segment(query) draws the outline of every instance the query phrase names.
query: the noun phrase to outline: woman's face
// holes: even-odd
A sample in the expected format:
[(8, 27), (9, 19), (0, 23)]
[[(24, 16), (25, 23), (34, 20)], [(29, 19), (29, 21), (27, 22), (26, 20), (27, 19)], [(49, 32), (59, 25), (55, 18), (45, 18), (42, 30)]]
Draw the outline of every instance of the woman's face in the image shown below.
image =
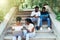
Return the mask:
[(26, 21), (24, 22), (28, 25), (30, 23)]
[(16, 24), (19, 25), (21, 23), (18, 21), (16, 21)]

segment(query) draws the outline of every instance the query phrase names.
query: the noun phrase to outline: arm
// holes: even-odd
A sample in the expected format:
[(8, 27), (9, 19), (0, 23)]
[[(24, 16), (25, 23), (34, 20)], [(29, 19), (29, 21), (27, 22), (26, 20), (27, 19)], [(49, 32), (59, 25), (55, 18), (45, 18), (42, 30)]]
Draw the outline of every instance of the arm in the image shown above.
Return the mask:
[(32, 11), (30, 16), (34, 16), (34, 11), (33, 13)]
[(39, 18), (41, 14), (40, 10), (39, 12), (36, 12), (38, 13), (34, 15), (35, 18)]
[(34, 32), (34, 26), (35, 25), (31, 24), (28, 29), (29, 32)]
[(33, 27), (31, 32), (34, 32), (34, 27)]
[(28, 31), (26, 32), (30, 32), (28, 33), (34, 32), (34, 28), (30, 29), (25, 29)]
[(34, 32), (34, 26), (32, 29), (28, 29), (28, 32)]
[(14, 31), (14, 27), (12, 27), (12, 34)]
[(37, 17), (34, 11), (31, 13), (31, 17), (33, 17), (37, 18), (38, 16)]

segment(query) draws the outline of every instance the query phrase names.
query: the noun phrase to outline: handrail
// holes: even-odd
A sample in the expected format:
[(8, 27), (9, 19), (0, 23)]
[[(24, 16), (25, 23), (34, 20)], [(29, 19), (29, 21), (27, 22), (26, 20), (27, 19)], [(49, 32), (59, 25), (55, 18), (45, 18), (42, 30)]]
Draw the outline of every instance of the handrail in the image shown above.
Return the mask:
[(52, 22), (52, 26), (54, 33), (57, 37), (56, 40), (60, 40), (60, 23), (56, 18), (56, 16), (54, 12), (52, 12), (51, 11), (50, 16)]
[(14, 8), (11, 8), (9, 12), (8, 12), (4, 18), (3, 22), (0, 24), (0, 39), (1, 37), (3, 34), (2, 34), (8, 23), (11, 18), (16, 10), (16, 7), (12, 7)]

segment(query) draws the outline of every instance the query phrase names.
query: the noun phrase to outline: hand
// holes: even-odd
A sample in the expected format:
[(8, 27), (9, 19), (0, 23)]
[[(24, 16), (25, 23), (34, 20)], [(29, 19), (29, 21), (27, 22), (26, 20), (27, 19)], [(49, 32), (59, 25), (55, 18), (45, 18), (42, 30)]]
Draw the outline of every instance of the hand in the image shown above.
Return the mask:
[(38, 16), (34, 15), (35, 18), (38, 18)]
[(12, 31), (12, 35), (14, 32), (15, 31)]

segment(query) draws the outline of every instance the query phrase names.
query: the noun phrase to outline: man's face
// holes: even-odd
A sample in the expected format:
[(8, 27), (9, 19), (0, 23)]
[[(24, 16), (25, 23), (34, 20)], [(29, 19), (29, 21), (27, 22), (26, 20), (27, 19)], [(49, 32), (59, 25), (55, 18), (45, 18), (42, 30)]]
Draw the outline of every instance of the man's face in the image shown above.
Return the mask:
[(35, 12), (38, 12), (39, 10), (39, 8), (35, 8)]
[(44, 12), (47, 10), (43, 9), (41, 10)]
[(20, 21), (16, 21), (17, 26), (19, 23), (20, 25)]

